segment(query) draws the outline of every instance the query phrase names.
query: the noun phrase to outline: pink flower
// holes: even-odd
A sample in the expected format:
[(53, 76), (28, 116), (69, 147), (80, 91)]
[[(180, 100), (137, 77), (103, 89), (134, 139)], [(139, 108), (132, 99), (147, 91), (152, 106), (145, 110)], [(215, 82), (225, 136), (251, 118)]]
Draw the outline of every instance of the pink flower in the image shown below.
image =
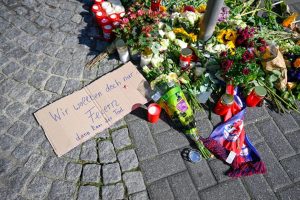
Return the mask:
[(130, 20), (131, 19), (135, 19), (137, 17), (135, 13), (133, 13), (129, 15)]
[(123, 24), (125, 24), (129, 23), (129, 19), (127, 18), (123, 18), (122, 21)]
[(140, 10), (137, 11), (137, 15), (140, 16), (142, 16), (144, 13), (144, 11), (140, 9)]

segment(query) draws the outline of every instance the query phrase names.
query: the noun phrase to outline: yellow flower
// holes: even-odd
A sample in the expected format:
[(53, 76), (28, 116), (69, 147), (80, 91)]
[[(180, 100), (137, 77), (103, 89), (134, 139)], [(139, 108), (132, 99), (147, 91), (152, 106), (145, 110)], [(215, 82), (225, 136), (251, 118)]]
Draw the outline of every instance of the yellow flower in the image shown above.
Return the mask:
[(197, 35), (193, 34), (195, 33), (191, 33), (190, 32), (189, 37), (192, 42), (196, 42), (197, 40)]
[(236, 38), (237, 38), (237, 34), (236, 31), (229, 29), (228, 30), (227, 28), (226, 33), (225, 39), (231, 41), (235, 42)]
[(205, 4), (201, 4), (198, 8), (195, 9), (200, 13), (204, 13), (206, 10), (206, 5)]
[(288, 17), (284, 20), (282, 24), (284, 27), (288, 27), (295, 21), (298, 16), (298, 14), (296, 13), (294, 13)]
[(229, 49), (234, 49), (235, 47), (235, 45), (233, 41), (228, 41), (230, 42), (226, 42), (228, 43), (226, 44)]
[(223, 44), (227, 42), (224, 40), (224, 39), (226, 35), (227, 31), (225, 30), (221, 30), (221, 31), (217, 36), (217, 41)]
[(164, 6), (160, 6), (160, 11), (165, 12), (167, 11), (167, 8)]
[(176, 35), (177, 34), (188, 35), (188, 33), (182, 28), (174, 28), (173, 31)]

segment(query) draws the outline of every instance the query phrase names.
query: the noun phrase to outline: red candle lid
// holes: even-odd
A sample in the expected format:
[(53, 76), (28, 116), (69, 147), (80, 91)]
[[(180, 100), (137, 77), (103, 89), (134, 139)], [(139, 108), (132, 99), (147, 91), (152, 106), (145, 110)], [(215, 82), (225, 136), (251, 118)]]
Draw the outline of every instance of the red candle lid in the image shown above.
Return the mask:
[(102, 18), (104, 15), (105, 14), (101, 11), (97, 11), (96, 14), (97, 19), (98, 18)]
[(108, 23), (109, 19), (108, 21), (108, 18), (103, 18), (102, 20), (101, 18), (101, 23)]
[(117, 19), (118, 16), (116, 14), (112, 14), (108, 17), (113, 20)]
[(92, 6), (92, 12), (96, 13), (96, 12), (100, 10), (100, 9), (99, 5), (95, 4)]

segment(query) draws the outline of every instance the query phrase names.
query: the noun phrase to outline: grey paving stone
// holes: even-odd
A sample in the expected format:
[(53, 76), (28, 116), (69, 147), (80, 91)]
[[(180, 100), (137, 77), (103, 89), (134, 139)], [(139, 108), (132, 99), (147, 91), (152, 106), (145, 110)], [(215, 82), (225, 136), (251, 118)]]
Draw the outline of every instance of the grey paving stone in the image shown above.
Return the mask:
[(126, 123), (124, 119), (121, 119), (117, 121), (111, 126), (110, 125), (110, 130), (118, 129), (122, 127), (126, 126)]
[(33, 53), (37, 53), (37, 54), (42, 52), (45, 48), (47, 44), (47, 41), (42, 39), (39, 39), (35, 41), (30, 45), (29, 50), (29, 51)]
[(82, 169), (82, 165), (74, 163), (68, 163), (66, 170), (66, 180), (76, 182), (79, 180), (81, 173)]
[(39, 63), (39, 59), (37, 58), (39, 58), (36, 54), (28, 53), (23, 59), (19, 61), (20, 63), (23, 67), (27, 67), (29, 69), (35, 69), (37, 64)]
[(80, 81), (72, 79), (68, 79), (70, 80), (67, 80), (66, 84), (63, 90), (63, 94), (69, 94), (77, 90), (81, 89), (82, 84), (81, 83)]
[(288, 199), (292, 199), (294, 200), (299, 199), (300, 193), (300, 185), (298, 184), (294, 184), (296, 185), (293, 185), (278, 193), (279, 199), (284, 200)]
[(42, 169), (45, 175), (52, 177), (63, 178), (65, 174), (65, 170), (67, 163), (66, 161), (61, 158), (55, 157), (49, 157), (46, 161)]
[(40, 71), (35, 71), (32, 75), (30, 79), (28, 80), (29, 84), (35, 87), (36, 88), (43, 88), (44, 85), (46, 81), (48, 76), (49, 75), (44, 72)]
[(42, 70), (46, 72), (49, 72), (51, 69), (52, 71), (52, 69), (56, 62), (56, 60), (51, 58), (52, 57), (45, 57), (43, 60), (42, 57), (39, 59), (43, 61), (41, 62), (39, 62), (36, 66), (36, 68)]
[(93, 67), (93, 68), (89, 70), (85, 69), (83, 72), (83, 79), (88, 79), (93, 80), (95, 79), (97, 75), (98, 67)]
[(7, 79), (3, 81), (0, 83), (1, 87), (0, 88), (0, 94), (4, 95), (5, 94), (9, 92), (14, 88), (16, 87), (17, 83), (17, 82), (10, 79)]
[(299, 169), (300, 163), (300, 154), (293, 156), (280, 161), (281, 164), (289, 176), (290, 176), (291, 180), (295, 182), (300, 180), (300, 167)]
[(35, 89), (31, 87), (26, 84), (22, 83), (18, 84), (16, 88), (13, 91), (12, 89), (8, 95), (10, 97), (15, 100), (19, 101), (20, 102), (26, 102), (29, 97), (31, 94)]
[(279, 163), (274, 155), (271, 150), (266, 143), (263, 142), (256, 145), (258, 147), (256, 147), (261, 156), (262, 160), (265, 162), (267, 169), (267, 173), (264, 175), (268, 183), (274, 191), (275, 191), (280, 188), (291, 183), (291, 182), (288, 176), (282, 167)]
[(79, 39), (78, 36), (74, 35), (68, 35), (68, 37), (66, 37), (63, 43), (64, 46), (69, 47), (75, 47), (73, 46), (79, 43)]
[(196, 111), (195, 115), (194, 113), (195, 117), (195, 120), (198, 121), (200, 120), (208, 117), (207, 113), (204, 111)]
[(3, 177), (15, 170), (16, 166), (16, 164), (14, 160), (10, 157), (6, 157), (2, 156), (0, 158), (0, 177)]
[[(9, 99), (3, 96), (0, 96), (0, 109), (2, 110), (8, 105), (10, 101), (8, 100)], [(1, 125), (0, 126), (3, 127)], [(0, 123), (1, 124), (1, 121)]]
[(73, 49), (71, 48), (63, 48), (61, 49), (57, 52), (56, 57), (62, 60), (67, 61), (71, 61), (73, 53)]
[(29, 108), (25, 109), (25, 112), (18, 118), (21, 120), (25, 122), (26, 123), (33, 125), (38, 125), (33, 115), (33, 113), (37, 111), (37, 109), (32, 107), (27, 107)]
[(78, 160), (80, 155), (81, 149), (81, 148), (82, 147), (78, 146), (72, 149), (72, 150), (62, 156), (69, 158), (70, 158), (74, 160)]
[(40, 145), (41, 147), (41, 149), (44, 154), (50, 156), (57, 156), (54, 152), (52, 147), (51, 146), (51, 145), (48, 140), (46, 140)]
[(50, 22), (51, 22), (51, 18), (48, 18), (50, 17), (40, 15), (35, 21), (39, 26), (45, 27), (49, 26)]
[(184, 134), (173, 129), (171, 129), (167, 131), (159, 134), (154, 135), (153, 137), (157, 147), (158, 151), (160, 154), (175, 150), (183, 147), (189, 145), (189, 142), (186, 136), (182, 135)]
[(286, 135), (286, 137), (289, 142), (295, 151), (299, 153), (300, 151), (300, 130), (293, 132)]
[(38, 172), (43, 165), (46, 160), (46, 156), (45, 158), (43, 155), (35, 153), (31, 154), (29, 158), (26, 162), (24, 166), (27, 169), (33, 171)]
[(132, 149), (128, 150), (126, 150), (119, 152), (117, 156), (121, 166), (122, 172), (128, 171), (133, 169), (137, 168), (139, 163), (136, 155), (134, 150)]
[(83, 72), (83, 68), (82, 66), (77, 64), (72, 64), (67, 73), (67, 77), (72, 78), (81, 78)]
[(15, 103), (10, 104), (6, 109), (5, 111), (8, 116), (12, 118), (17, 118), (23, 113), (26, 108), (24, 105), (18, 102), (13, 102)]
[(37, 176), (28, 184), (27, 188), (26, 193), (25, 192), (27, 198), (32, 199), (42, 199), (46, 197), (50, 189), (52, 182), (52, 180), (44, 176)]
[[(61, 32), (57, 31), (59, 32), (56, 32), (51, 35), (52, 37), (51, 38), (54, 42), (59, 43), (61, 43), (66, 37), (66, 33)], [(56, 10), (53, 10), (53, 12), (57, 13)]]
[(25, 135), (28, 131), (30, 127), (26, 124), (20, 121), (16, 121), (8, 130), (8, 134), (9, 134), (17, 138), (20, 138), (21, 139), (23, 135)]
[(294, 154), (295, 154), (295, 152), (281, 132), (278, 129), (273, 121), (269, 120), (264, 120), (256, 124), (256, 126), (260, 132), (264, 137), (265, 140), (268, 145), (272, 150), (272, 151), (278, 159), (282, 159)]
[(33, 35), (38, 32), (38, 28), (36, 26), (36, 24), (35, 26), (32, 22), (28, 22), (24, 24), (21, 28), (26, 32), (31, 35)]
[(19, 29), (15, 27), (10, 27), (12, 28), (7, 29), (4, 35), (6, 37), (11, 40), (19, 36), (20, 34), (21, 36), (22, 31)]
[(269, 112), (276, 124), (283, 133), (285, 134), (289, 132), (293, 131), (300, 128), (299, 127), (299, 126), (294, 119), (291, 114), (287, 114), (287, 113), (283, 115), (284, 114), (275, 113), (277, 112), (273, 111), (269, 110)]
[(45, 49), (44, 48), (44, 53), (50, 56), (54, 56), (60, 48), (61, 46), (57, 44), (53, 43), (48, 43)]
[(161, 114), (160, 118), (158, 122), (153, 124), (151, 123), (149, 123), (149, 125), (150, 129), (153, 134), (157, 134), (162, 132), (167, 131), (171, 128), (170, 127), (169, 123), (173, 123), (171, 121), (165, 113), (161, 113)]
[(117, 183), (117, 182), (121, 181), (121, 172), (120, 168), (119, 163), (112, 163), (114, 164), (109, 164), (103, 165), (102, 169), (103, 177), (103, 181), (105, 185), (113, 183)]
[(127, 128), (122, 128), (124, 129), (115, 130), (117, 131), (112, 132), (112, 139), (114, 146), (117, 150), (119, 150), (127, 146), (131, 145), (131, 141), (129, 137), (128, 130)]
[(7, 129), (10, 128), (12, 122), (11, 121), (11, 120), (3, 115), (0, 115), (0, 128), (1, 126), (0, 132), (1, 134), (5, 132), (6, 134)]
[(21, 162), (27, 161), (27, 160), (32, 152), (33, 152), (33, 148), (30, 146), (24, 143), (20, 143), (22, 144), (18, 145), (12, 153), (12, 154), (15, 158)]
[(19, 47), (17, 48), (16, 48), (12, 50), (7, 53), (6, 54), (7, 57), (14, 58), (18, 60), (23, 58), (27, 53), (25, 50)]
[(96, 141), (92, 140), (90, 140), (88, 141), (83, 144), (81, 153), (80, 158), (81, 160), (90, 161), (94, 161), (96, 162), (98, 157), (97, 152), (96, 145), (97, 147)]
[(29, 104), (37, 108), (40, 108), (46, 105), (48, 100), (51, 98), (50, 94), (44, 91), (35, 90), (30, 96), (28, 100), (27, 99), (27, 104)]
[(12, 62), (8, 63), (5, 67), (2, 68), (2, 73), (8, 76), (20, 69), (21, 67), (20, 65), (14, 62)]
[(265, 106), (264, 108), (264, 106), (262, 107), (252, 107), (248, 109), (247, 110), (245, 116), (245, 122), (246, 124), (256, 122), (262, 120), (260, 119), (265, 119), (269, 117), (268, 111), (267, 113)]
[(194, 200), (199, 199), (197, 192), (191, 179), (187, 171), (174, 175), (168, 178), (170, 186), (171, 186), (175, 199), (189, 199)]
[(136, 193), (142, 191), (146, 189), (146, 186), (145, 186), (142, 174), (140, 171), (135, 171), (137, 172), (125, 172), (122, 177), (124, 181), (127, 188), (128, 195), (129, 194), (131, 194)]
[(101, 163), (108, 163), (115, 162), (116, 160), (116, 152), (115, 154), (114, 148), (111, 142), (109, 141), (102, 141), (98, 143), (99, 156), (100, 162)]
[(102, 188), (102, 199), (105, 200), (111, 200), (124, 199), (124, 195), (125, 191), (124, 187), (122, 183), (119, 183), (114, 185), (104, 186)]
[(185, 161), (188, 171), (192, 180), (195, 185), (195, 187), (198, 191), (212, 186), (217, 184), (217, 183), (206, 161), (202, 160), (201, 162), (197, 163), (193, 163)]
[(153, 157), (158, 154), (158, 152), (154, 142), (153, 138), (149, 129), (146, 122), (141, 120), (138, 120), (130, 122), (129, 121), (128, 126), (129, 132), (133, 139), (136, 147), (138, 157), (140, 161)]
[(31, 35), (30, 35), (26, 33), (24, 33), (24, 34), (16, 39), (16, 42), (23, 48), (27, 50), (28, 49), (29, 49), (32, 44), (36, 39), (36, 38)]
[(51, 76), (47, 82), (45, 86), (45, 89), (51, 92), (58, 93), (58, 94), (61, 93), (62, 90), (64, 86), (65, 82), (66, 81), (62, 78), (57, 76)]
[(4, 134), (0, 136), (0, 148), (1, 150), (6, 152), (10, 152), (18, 145), (19, 141), (6, 134)]
[(203, 118), (205, 119), (202, 119), (196, 122), (196, 126), (198, 129), (199, 134), (203, 137), (205, 138), (209, 137), (209, 136), (211, 133), (213, 129), (211, 122), (207, 119)]
[(22, 68), (13, 75), (13, 79), (15, 79), (17, 81), (24, 83), (26, 83), (30, 76), (31, 76), (32, 72), (32, 70), (26, 68)]
[(59, 199), (63, 200), (68, 199), (73, 199), (76, 192), (76, 184), (74, 183), (67, 182), (65, 181), (57, 180), (53, 182), (50, 192), (48, 196), (49, 199)]
[(143, 192), (136, 193), (129, 196), (129, 200), (149, 200), (149, 198), (147, 192), (148, 191), (141, 191)]
[(178, 151), (174, 151), (161, 155), (157, 156), (157, 157), (140, 162), (140, 166), (144, 176), (146, 184), (149, 184), (160, 179), (177, 173), (185, 170), (186, 168), (184, 163), (179, 152)]
[(96, 134), (94, 138), (98, 140), (106, 140), (110, 138), (110, 134), (108, 130), (109, 129), (106, 129), (101, 132)]
[(217, 159), (213, 159), (208, 162), (211, 169), (215, 177), (218, 182), (219, 183), (229, 179), (231, 178), (225, 175), (225, 174), (230, 168), (229, 166), (225, 164), (221, 161)]
[(167, 179), (161, 179), (152, 183), (148, 186), (147, 187), (147, 191), (148, 189), (150, 199), (164, 199), (173, 200), (174, 198), (172, 191), (168, 182)]
[(96, 182), (96, 183), (100, 181), (101, 175), (100, 173), (101, 169), (101, 165), (93, 164), (87, 164), (83, 166), (82, 176), (82, 180), (80, 181), (87, 182)]
[(243, 179), (243, 182), (252, 199), (277, 199), (277, 198), (271, 188), (268, 184), (263, 175), (255, 175), (251, 176), (245, 177)]
[(78, 196), (77, 200), (98, 200), (99, 198), (99, 188), (94, 186), (81, 186), (79, 189)]
[(255, 144), (259, 142), (263, 141), (264, 138), (262, 136), (259, 131), (254, 124), (249, 124), (245, 125), (245, 132), (247, 135), (252, 144)]
[(65, 62), (60, 61), (56, 63), (53, 67), (51, 71), (51, 73), (62, 76), (65, 76), (68, 70), (71, 65), (70, 63), (66, 62)]
[(203, 191), (199, 192), (200, 198), (203, 199), (218, 200), (223, 198), (226, 197), (226, 199), (240, 199), (238, 200), (250, 199), (250, 198), (244, 187), (240, 181), (238, 180), (231, 180), (233, 181), (229, 181), (219, 184), (216, 186)]
[(20, 192), (24, 186), (25, 186), (27, 182), (30, 177), (30, 171), (28, 171), (20, 167), (13, 171), (6, 179), (6, 186), (13, 190), (14, 190), (15, 194), (16, 193)]

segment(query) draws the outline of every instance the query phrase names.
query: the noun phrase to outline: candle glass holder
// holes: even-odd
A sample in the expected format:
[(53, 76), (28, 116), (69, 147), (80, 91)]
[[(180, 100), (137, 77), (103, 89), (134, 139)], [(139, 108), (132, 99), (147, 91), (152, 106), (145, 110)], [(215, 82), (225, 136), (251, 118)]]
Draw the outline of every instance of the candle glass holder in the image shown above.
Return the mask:
[(119, 57), (122, 63), (124, 63), (128, 62), (130, 58), (128, 48), (125, 43), (124, 40), (120, 39), (116, 40), (115, 44), (117, 51), (119, 55)]
[(144, 49), (141, 54), (140, 66), (142, 67), (149, 64), (151, 61), (153, 54), (152, 50), (148, 47)]
[(152, 123), (156, 123), (159, 119), (161, 111), (161, 107), (156, 103), (153, 103), (149, 105), (148, 108), (148, 121)]
[(181, 50), (180, 59), (180, 65), (182, 70), (185, 70), (189, 68), (192, 56), (193, 53), (191, 49), (187, 48), (185, 48)]
[(151, 0), (151, 10), (154, 11), (159, 11), (160, 10), (160, 6), (161, 0)]
[(226, 115), (231, 108), (234, 102), (234, 96), (230, 94), (224, 94), (217, 103), (216, 108), (215, 106), (214, 112), (218, 115), (222, 116)]
[(264, 98), (267, 92), (265, 88), (261, 86), (257, 86), (250, 92), (251, 93), (247, 96), (246, 101), (247, 106), (252, 107), (254, 107), (260, 103), (263, 98)]

